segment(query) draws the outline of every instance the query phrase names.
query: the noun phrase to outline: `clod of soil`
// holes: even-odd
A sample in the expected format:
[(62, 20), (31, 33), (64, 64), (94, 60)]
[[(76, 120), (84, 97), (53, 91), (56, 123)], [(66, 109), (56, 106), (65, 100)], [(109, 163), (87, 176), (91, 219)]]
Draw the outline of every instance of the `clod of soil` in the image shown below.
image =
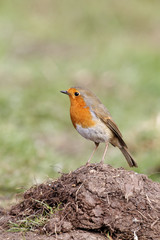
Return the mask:
[[(55, 235), (56, 239), (79, 239), (83, 240), (88, 239), (95, 239), (100, 240), (107, 239), (121, 240), (131, 240), (135, 239), (142, 240), (160, 240), (160, 184), (150, 180), (144, 175), (136, 173), (132, 171), (127, 171), (122, 168), (116, 169), (108, 165), (91, 164), (88, 166), (84, 166), (68, 174), (64, 174), (57, 180), (34, 186), (24, 193), (23, 200), (19, 203), (11, 208), (8, 217), (14, 222), (18, 222), (23, 219), (34, 218), (39, 218), (44, 220), (38, 225), (32, 225), (32, 229), (38, 229), (41, 234), (47, 233)], [(72, 236), (74, 232), (76, 237)], [(2, 221), (5, 226), (4, 221)], [(2, 225), (0, 221), (0, 226)]]

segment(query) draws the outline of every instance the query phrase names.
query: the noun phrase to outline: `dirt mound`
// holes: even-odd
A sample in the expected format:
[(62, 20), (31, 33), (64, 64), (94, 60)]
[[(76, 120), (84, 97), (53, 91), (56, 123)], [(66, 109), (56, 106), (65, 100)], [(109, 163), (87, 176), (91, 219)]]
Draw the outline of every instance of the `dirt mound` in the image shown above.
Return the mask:
[[(22, 223), (27, 218), (29, 223), (28, 230), (38, 229), (42, 233), (54, 234), (59, 239), (106, 239), (107, 235), (109, 239), (120, 239), (127, 240), (131, 239), (146, 240), (152, 239), (156, 240), (160, 239), (160, 184), (150, 180), (145, 176), (131, 171), (127, 171), (121, 168), (117, 169), (107, 165), (93, 164), (87, 166), (83, 166), (75, 171), (68, 174), (64, 174), (57, 180), (34, 186), (24, 193), (23, 200), (12, 208), (8, 216), (14, 222)], [(39, 220), (38, 224), (33, 224), (35, 218)], [(61, 238), (63, 233), (70, 237)], [(77, 235), (79, 231), (81, 233), (74, 238), (73, 233)], [(84, 232), (88, 237), (82, 236)], [(7, 225), (2, 221), (5, 226)]]

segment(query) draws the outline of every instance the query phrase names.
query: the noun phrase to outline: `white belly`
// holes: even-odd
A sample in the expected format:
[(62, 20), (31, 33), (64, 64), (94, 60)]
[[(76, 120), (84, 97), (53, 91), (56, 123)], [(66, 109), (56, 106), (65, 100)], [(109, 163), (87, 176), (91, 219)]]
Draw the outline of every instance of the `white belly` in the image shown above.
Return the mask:
[(97, 143), (104, 142), (109, 142), (110, 138), (114, 135), (113, 134), (109, 128), (102, 122), (99, 120), (97, 125), (96, 123), (96, 125), (92, 127), (86, 128), (81, 127), (81, 125), (77, 124), (76, 127), (77, 131), (85, 138), (95, 142)]

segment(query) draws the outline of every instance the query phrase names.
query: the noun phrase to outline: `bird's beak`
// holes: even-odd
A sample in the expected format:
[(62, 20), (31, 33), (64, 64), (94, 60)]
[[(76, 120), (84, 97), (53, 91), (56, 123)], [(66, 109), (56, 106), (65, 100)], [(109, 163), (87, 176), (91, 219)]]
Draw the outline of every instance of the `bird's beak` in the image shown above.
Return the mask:
[(61, 93), (69, 95), (70, 94), (66, 91), (60, 91)]

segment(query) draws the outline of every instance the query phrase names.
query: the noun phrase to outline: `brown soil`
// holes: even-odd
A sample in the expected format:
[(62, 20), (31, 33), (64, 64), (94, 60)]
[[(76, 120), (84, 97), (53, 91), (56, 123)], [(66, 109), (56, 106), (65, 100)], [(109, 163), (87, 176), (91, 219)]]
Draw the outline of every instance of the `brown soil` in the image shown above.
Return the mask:
[[(95, 240), (111, 239), (116, 240), (160, 240), (160, 184), (150, 180), (144, 175), (122, 169), (123, 168), (115, 169), (109, 165), (92, 164), (88, 166), (83, 166), (75, 171), (68, 174), (64, 174), (57, 180), (34, 186), (24, 193), (22, 201), (16, 205), (12, 207), (8, 214), (0, 209), (0, 225), (1, 229), (0, 239), (17, 239), (35, 239), (40, 240), (49, 239), (66, 240), (73, 239), (84, 240), (86, 239)], [(40, 218), (40, 216), (46, 217), (42, 225), (34, 225), (28, 233), (10, 233), (6, 232), (9, 221), (19, 224), (21, 220), (28, 218), (31, 219)]]

